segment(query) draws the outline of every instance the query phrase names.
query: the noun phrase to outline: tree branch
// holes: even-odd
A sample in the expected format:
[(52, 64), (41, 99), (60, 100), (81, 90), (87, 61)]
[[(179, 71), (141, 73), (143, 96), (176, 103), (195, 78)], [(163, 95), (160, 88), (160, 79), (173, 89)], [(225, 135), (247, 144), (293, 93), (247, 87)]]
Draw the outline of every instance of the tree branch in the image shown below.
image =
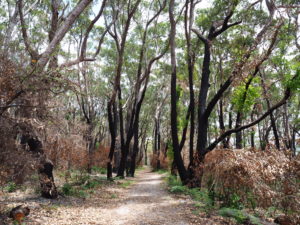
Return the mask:
[(19, 17), (20, 15), (21, 29), (23, 38), (26, 49), (28, 52), (31, 58), (31, 60), (38, 60), (40, 56), (38, 52), (33, 49), (29, 41), (28, 35), (27, 32), (26, 25), (24, 20), (23, 11), (23, 0), (19, 0), (18, 3)]
[(107, 0), (103, 0), (101, 7), (98, 14), (97, 15), (91, 22), (88, 27), (85, 34), (83, 42), (81, 47), (80, 58), (80, 59), (84, 59), (86, 57), (86, 53), (87, 41), (90, 33), (96, 22), (98, 21), (102, 14), (104, 10), (105, 6)]
[[(251, 127), (257, 124), (268, 116), (275, 110), (285, 104), (287, 100), (291, 95), (291, 91), (289, 87), (288, 87), (285, 92), (283, 99), (276, 104), (267, 111), (260, 117), (256, 120), (246, 125), (238, 127), (238, 128), (228, 130), (225, 132), (212, 143), (206, 150), (207, 152), (214, 149), (217, 145), (219, 143), (223, 140), (228, 136), (234, 133), (236, 133)], [(294, 76), (293, 80), (295, 78)]]
[(66, 19), (65, 21), (57, 31), (53, 39), (50, 43), (46, 49), (42, 54), (37, 64), (37, 68), (43, 69), (46, 65), (51, 55), (55, 50), (57, 46), (64, 37), (73, 24), (77, 18), (92, 1), (93, 0), (81, 0), (69, 14)]

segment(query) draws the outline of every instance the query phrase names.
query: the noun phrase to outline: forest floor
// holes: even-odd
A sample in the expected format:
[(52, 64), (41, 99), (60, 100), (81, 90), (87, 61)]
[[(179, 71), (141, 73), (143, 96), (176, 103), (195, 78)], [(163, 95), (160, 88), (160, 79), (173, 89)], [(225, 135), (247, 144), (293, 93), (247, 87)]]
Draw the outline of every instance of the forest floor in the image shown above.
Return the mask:
[[(37, 193), (33, 194), (26, 194), (26, 192), (11, 193), (7, 195), (0, 196), (0, 204), (9, 208), (22, 204), (29, 206), (31, 210), (30, 214), (24, 222), (24, 224), (33, 225), (86, 225), (90, 224), (107, 225), (162, 225), (217, 224), (232, 224), (231, 221), (226, 220), (221, 217), (200, 216), (195, 210), (194, 203), (189, 197), (170, 194), (167, 189), (164, 179), (164, 175), (152, 172), (147, 168), (137, 172), (136, 177), (114, 182), (110, 184), (97, 187), (89, 197), (85, 198), (62, 196), (55, 200), (50, 200), (39, 197)], [(7, 219), (0, 224), (11, 224), (11, 220)]]

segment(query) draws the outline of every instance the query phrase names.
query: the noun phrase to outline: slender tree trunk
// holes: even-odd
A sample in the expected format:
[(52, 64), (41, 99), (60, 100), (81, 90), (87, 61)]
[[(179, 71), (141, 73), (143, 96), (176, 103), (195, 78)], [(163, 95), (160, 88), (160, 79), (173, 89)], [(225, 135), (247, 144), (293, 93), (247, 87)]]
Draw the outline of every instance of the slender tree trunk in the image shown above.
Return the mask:
[(283, 107), (284, 111), (283, 117), (284, 121), (284, 127), (285, 139), (284, 137), (286, 148), (289, 149), (291, 148), (291, 137), (290, 133), (289, 118), (287, 106), (287, 102)]
[[(250, 133), (250, 142), (251, 148), (255, 148), (255, 127), (252, 127)], [(254, 120), (254, 116), (256, 105), (255, 107), (255, 104), (253, 108), (250, 116), (252, 122)]]
[(147, 167), (148, 163), (148, 151), (147, 153), (148, 147), (148, 140), (146, 140), (146, 143), (144, 149), (144, 153), (145, 151), (144, 156), (145, 162), (144, 162)]
[(132, 156), (131, 160), (130, 171), (130, 176), (133, 177), (134, 177), (136, 166), (136, 157), (138, 153), (139, 149), (139, 123), (137, 122), (134, 128), (134, 143)]
[(192, 28), (194, 20), (194, 0), (187, 0), (186, 2), (185, 19), (185, 32), (187, 47), (187, 59), (189, 83), (190, 111), (190, 132), (189, 137), (190, 135), (189, 150), (189, 172), (192, 173), (192, 169), (194, 162), (193, 163), (194, 157), (194, 144), (195, 122), (195, 103), (194, 84), (193, 79), (194, 75), (195, 55), (193, 51), (192, 52), (191, 40), (191, 36)]
[[(221, 132), (225, 132), (224, 118), (223, 105), (223, 98), (221, 98), (219, 102), (219, 124)], [(225, 138), (222, 142), (223, 148), (229, 148), (229, 144), (227, 140)]]
[(198, 129), (197, 146), (198, 156), (201, 162), (202, 160), (203, 162), (206, 152), (208, 124), (208, 117), (203, 113), (205, 113), (208, 90), (210, 86), (209, 82), (210, 68), (211, 52), (211, 48), (210, 44), (207, 39), (204, 43), (205, 43), (205, 50), (202, 68), (202, 74), (200, 91), (198, 100), (199, 104), (198, 113)]
[[(271, 113), (270, 114), (271, 125), (272, 127), (273, 133), (275, 140), (275, 145), (278, 150), (280, 150), (280, 145), (278, 133), (276, 123), (273, 112)], [(261, 77), (261, 81), (264, 93), (265, 99), (267, 103), (267, 105), (268, 111), (271, 107), (271, 104), (269, 99), (267, 93), (266, 85), (265, 85), (263, 73), (260, 73)]]
[(110, 101), (109, 100), (107, 108), (108, 110), (108, 117), (109, 127), (111, 138), (110, 148), (107, 165), (107, 179), (110, 180), (112, 179), (112, 164), (114, 153), (116, 143), (117, 125), (117, 113), (115, 104), (114, 104)]
[(183, 162), (182, 157), (180, 153), (178, 136), (177, 119), (177, 102), (178, 98), (176, 88), (176, 78), (177, 80), (176, 73), (176, 56), (175, 49), (176, 23), (175, 21), (173, 11), (174, 13), (174, 0), (170, 0), (169, 7), (169, 15), (171, 27), (170, 36), (171, 61), (171, 116), (171, 129), (172, 141), (174, 156), (174, 161), (177, 167), (182, 183), (185, 184), (188, 182), (188, 174)]

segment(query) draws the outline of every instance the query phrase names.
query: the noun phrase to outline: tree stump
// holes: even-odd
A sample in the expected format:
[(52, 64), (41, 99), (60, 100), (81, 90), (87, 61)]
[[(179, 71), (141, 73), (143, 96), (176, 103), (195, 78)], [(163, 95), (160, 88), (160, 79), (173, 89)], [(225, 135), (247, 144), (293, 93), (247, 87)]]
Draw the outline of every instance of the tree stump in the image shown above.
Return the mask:
[(9, 216), (10, 217), (15, 221), (17, 221), (20, 225), (21, 223), (21, 222), (25, 217), (29, 215), (30, 209), (28, 207), (24, 207), (21, 205), (20, 205), (16, 207), (11, 210)]
[(58, 197), (58, 194), (57, 189), (54, 182), (53, 173), (53, 163), (48, 159), (42, 159), (40, 162), (39, 168), (38, 169), (39, 177), (41, 188), (41, 193), (43, 197), (47, 198), (54, 199)]

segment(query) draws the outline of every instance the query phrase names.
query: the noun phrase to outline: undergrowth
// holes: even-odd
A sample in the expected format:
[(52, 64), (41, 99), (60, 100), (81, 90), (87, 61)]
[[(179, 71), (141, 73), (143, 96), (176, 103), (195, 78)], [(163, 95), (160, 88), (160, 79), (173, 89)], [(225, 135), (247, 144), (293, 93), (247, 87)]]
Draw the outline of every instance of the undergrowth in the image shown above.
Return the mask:
[(176, 194), (181, 194), (188, 195), (195, 201), (196, 201), (195, 205), (199, 210), (207, 212), (207, 213), (214, 209), (214, 203), (209, 193), (206, 189), (201, 190), (198, 188), (189, 188), (186, 186), (182, 185), (181, 181), (175, 176), (170, 175), (166, 177), (167, 181), (167, 182), (169, 189), (170, 192)]
[(121, 183), (120, 182), (120, 186), (123, 188), (126, 188), (130, 186), (135, 182), (131, 180), (127, 180)]
[(10, 182), (6, 184), (4, 188), (4, 190), (10, 193), (14, 192), (18, 189), (18, 185), (13, 182)]
[(61, 192), (65, 195), (69, 196), (73, 196), (82, 198), (86, 198), (90, 197), (90, 194), (93, 194), (95, 188), (99, 187), (107, 182), (105, 177), (93, 177), (88, 174), (82, 174), (75, 174), (72, 178), (70, 182), (64, 184), (61, 188)]
[[(207, 213), (207, 214), (216, 213), (224, 217), (230, 217), (236, 220), (237, 223), (241, 223), (248, 224), (258, 225), (262, 224), (260, 219), (254, 216), (243, 211), (244, 206), (241, 202), (241, 198), (236, 193), (230, 194), (224, 202), (225, 197), (217, 194), (212, 190), (214, 189), (209, 190), (204, 188), (200, 189), (201, 188), (190, 188), (183, 185), (178, 177), (169, 174), (166, 179), (168, 186), (170, 192), (176, 194), (181, 194), (190, 196), (195, 202), (195, 207), (197, 208), (196, 212), (199, 211)], [(223, 198), (223, 202), (219, 200)]]
[(93, 165), (92, 170), (93, 172), (103, 174), (103, 175), (107, 173), (107, 169), (105, 168), (94, 166)]

